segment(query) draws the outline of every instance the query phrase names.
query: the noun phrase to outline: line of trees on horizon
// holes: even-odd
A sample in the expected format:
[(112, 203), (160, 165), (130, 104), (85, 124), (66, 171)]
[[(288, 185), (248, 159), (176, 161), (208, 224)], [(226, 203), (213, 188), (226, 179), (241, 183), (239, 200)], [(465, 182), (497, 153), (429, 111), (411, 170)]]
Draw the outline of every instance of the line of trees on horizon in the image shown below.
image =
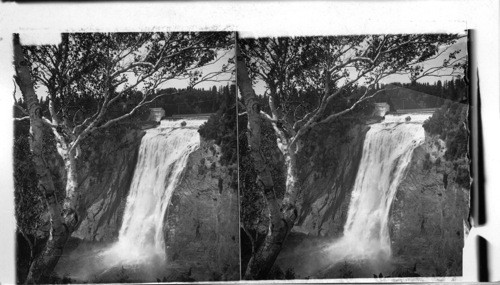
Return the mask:
[[(138, 120), (146, 120), (149, 114), (149, 108), (164, 108), (167, 117), (177, 114), (189, 114), (214, 113), (218, 111), (226, 97), (230, 94), (235, 94), (236, 86), (228, 83), (225, 85), (214, 86), (209, 88), (169, 88), (157, 90), (157, 94), (166, 94), (148, 105), (136, 111), (134, 115), (129, 118), (128, 122)], [(108, 111), (110, 116), (116, 116), (129, 111), (142, 99), (143, 95), (141, 91), (135, 91), (125, 96), (112, 108)], [(67, 109), (72, 109), (73, 114), (79, 111), (82, 115), (88, 114), (88, 110), (92, 110), (99, 102), (94, 97), (83, 94), (79, 96), (75, 96), (71, 102), (67, 103)], [(43, 114), (49, 113), (50, 98), (46, 97), (41, 97), (39, 101)], [(22, 97), (17, 100), (16, 105), (26, 108), (27, 104)], [(14, 108), (14, 117), (19, 118), (23, 116), (17, 108)]]
[[(405, 104), (404, 109), (433, 108), (439, 108), (448, 100), (464, 104), (469, 104), (469, 93), (468, 86), (463, 77), (456, 77), (449, 80), (439, 80), (431, 84), (428, 82), (422, 83), (418, 82), (406, 83), (394, 82), (387, 84), (378, 84), (375, 88), (373, 92), (385, 89), (387, 91), (383, 91), (375, 98), (376, 102), (388, 102), (392, 109), (396, 108), (395, 104)], [(392, 92), (388, 86), (402, 87), (406, 89), (399, 89), (399, 92)]]
[(189, 114), (212, 113), (217, 112), (223, 103), (226, 97), (235, 92), (236, 86), (229, 83), (225, 85), (215, 86), (207, 89), (203, 88), (186, 88), (182, 89), (170, 88), (159, 90), (158, 93), (175, 94), (171, 96), (167, 95), (159, 98), (148, 107), (163, 108), (167, 117), (177, 114)]

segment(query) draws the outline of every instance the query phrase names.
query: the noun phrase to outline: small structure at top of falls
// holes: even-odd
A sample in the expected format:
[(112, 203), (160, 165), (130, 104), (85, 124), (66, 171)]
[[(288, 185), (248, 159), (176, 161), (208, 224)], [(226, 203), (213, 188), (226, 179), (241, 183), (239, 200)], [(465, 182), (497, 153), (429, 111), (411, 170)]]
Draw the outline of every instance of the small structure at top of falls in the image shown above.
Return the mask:
[(375, 110), (374, 111), (374, 116), (383, 117), (390, 111), (390, 106), (388, 103), (384, 102), (380, 103), (374, 103)]
[(149, 120), (158, 122), (162, 121), (160, 120), (165, 117), (165, 110), (162, 108), (150, 108), (150, 115), (148, 119)]

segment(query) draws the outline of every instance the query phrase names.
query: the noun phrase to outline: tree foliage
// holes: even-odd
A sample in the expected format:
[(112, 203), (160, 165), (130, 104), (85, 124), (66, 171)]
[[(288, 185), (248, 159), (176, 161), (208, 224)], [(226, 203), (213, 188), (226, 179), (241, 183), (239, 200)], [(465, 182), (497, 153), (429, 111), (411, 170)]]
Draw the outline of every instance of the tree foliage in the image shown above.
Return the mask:
[(100, 128), (106, 127), (131, 116), (140, 108), (162, 96), (158, 92), (162, 85), (173, 79), (189, 79), (191, 86), (203, 81), (213, 80), (221, 72), (228, 72), (228, 64), (223, 65), (223, 70), (202, 75), (199, 68), (217, 60), (218, 52), (229, 49), (231, 45), (231, 37), (230, 33), (172, 32), (170, 33), (87, 33), (63, 34), (61, 43), (56, 46), (30, 46), (25, 49), (37, 87), (43, 86), (48, 94), (50, 115), (47, 114), (47, 119), (61, 137), (65, 139), (71, 149), (90, 133)]
[(446, 146), (445, 159), (453, 161), (461, 158), (465, 158), (469, 152), (468, 111), (469, 107), (470, 106), (447, 100), (444, 105), (433, 114), (433, 116), (426, 120), (423, 125), (425, 131), (432, 135), (437, 135), (446, 142)]
[[(224, 86), (219, 86), (219, 89), (215, 86), (207, 90), (203, 88), (189, 88), (183, 89), (169, 88), (160, 90), (159, 93), (171, 94), (173, 95), (166, 95), (159, 98), (149, 105), (151, 107), (160, 107), (164, 109), (167, 117), (180, 114), (193, 114), (214, 113), (218, 112), (221, 107), (225, 105), (230, 93), (234, 91), (229, 88), (233, 88), (228, 85)], [(232, 100), (235, 101), (235, 94), (233, 94)]]
[[(221, 88), (223, 99), (216, 113), (210, 116), (206, 123), (200, 126), (198, 131), (203, 138), (210, 140), (214, 140), (217, 145), (221, 146), (222, 155), (221, 160), (221, 164), (232, 164), (237, 162), (237, 137), (236, 90), (235, 85), (230, 86), (228, 85), (222, 88)], [(212, 89), (211, 94), (216, 90)]]
[[(293, 126), (294, 132), (304, 125), (308, 127), (317, 123), (332, 120), (345, 110), (357, 105), (357, 102), (366, 100), (373, 97), (375, 88), (380, 80), (394, 74), (407, 74), (415, 81), (424, 76), (432, 76), (447, 68), (453, 73), (465, 66), (463, 57), (457, 58), (458, 51), (451, 52), (441, 65), (433, 66), (431, 70), (422, 70), (423, 64), (443, 54), (447, 49), (442, 47), (455, 43), (459, 36), (444, 34), (427, 34), (425, 35), (370, 35), (327, 37), (265, 38), (240, 40), (240, 46), (253, 81), (264, 81), (269, 96), (271, 111), (269, 115), (275, 120), (280, 120)], [(366, 86), (365, 93), (353, 95), (356, 86)], [(328, 105), (337, 106), (328, 111)]]

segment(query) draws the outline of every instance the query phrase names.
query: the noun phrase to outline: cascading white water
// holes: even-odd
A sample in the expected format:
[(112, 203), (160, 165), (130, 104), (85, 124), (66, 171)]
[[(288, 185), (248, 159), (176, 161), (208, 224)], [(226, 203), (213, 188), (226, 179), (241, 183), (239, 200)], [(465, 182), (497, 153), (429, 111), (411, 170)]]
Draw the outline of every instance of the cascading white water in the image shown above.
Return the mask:
[(199, 127), (206, 120), (185, 120), (186, 125), (181, 127), (181, 121), (163, 121), (157, 128), (148, 130), (141, 142), (137, 164), (131, 184), (117, 243), (111, 249), (105, 253), (109, 263), (130, 264), (139, 264), (147, 261), (164, 262), (166, 257), (163, 233), (163, 220), (172, 194), (178, 183), (187, 162), (188, 155), (199, 146), (199, 135), (197, 131)]
[[(358, 170), (351, 198), (343, 236), (328, 247), (327, 251), (333, 260), (341, 261), (346, 259), (353, 260), (360, 260), (387, 261), (391, 255), (391, 246), (388, 228), (388, 218), (391, 204), (399, 184), (410, 161), (413, 150), (423, 142), (425, 134), (422, 124), (432, 114), (407, 114), (403, 115), (387, 115), (384, 121), (372, 125), (366, 136), (363, 148), (362, 158)], [(407, 117), (411, 118), (407, 122)]]

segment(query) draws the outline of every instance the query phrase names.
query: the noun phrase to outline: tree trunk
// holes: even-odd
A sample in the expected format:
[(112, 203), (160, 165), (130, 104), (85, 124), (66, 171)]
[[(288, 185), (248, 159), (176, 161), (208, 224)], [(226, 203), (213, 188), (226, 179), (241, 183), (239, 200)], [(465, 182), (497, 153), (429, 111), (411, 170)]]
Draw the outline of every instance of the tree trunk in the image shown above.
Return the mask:
[(299, 170), (296, 151), (294, 146), (289, 146), (289, 151), (285, 155), (285, 161), (287, 173), (286, 174), (286, 189), (281, 208), (285, 219), (287, 223), (294, 223), (296, 218), (297, 218), (296, 207), (295, 205), (300, 194), (301, 188), (299, 181)]
[(41, 109), (33, 85), (29, 65), (25, 58), (20, 44), (18, 35), (14, 35), (14, 60), (16, 75), (16, 81), (20, 88), (25, 101), (27, 102), (30, 121), (30, 147), (39, 183), (38, 186), (44, 195), (50, 217), (51, 227), (49, 238), (43, 251), (32, 263), (26, 281), (28, 283), (40, 283), (42, 277), (51, 274), (61, 255), (69, 234), (62, 218), (60, 205), (57, 200), (54, 183), (43, 154), (43, 128), (44, 123), (41, 114)]
[(18, 228), (19, 231), (28, 244), (30, 251), (30, 255), (29, 263), (30, 265), (33, 260), (34, 254), (34, 245), (31, 241), (28, 235), (20, 228)]
[(269, 273), (277, 258), (288, 235), (292, 229), (297, 218), (296, 200), (300, 191), (300, 187), (298, 177), (298, 170), (296, 162), (296, 158), (294, 154), (285, 154), (287, 174), (285, 196), (283, 199), (278, 213), (274, 214), (275, 217), (279, 217), (279, 220), (272, 220), (269, 227), (268, 232), (263, 242), (250, 260), (245, 273), (245, 279), (267, 279)]
[[(265, 279), (273, 266), (285, 240), (293, 225), (296, 218), (296, 214), (295, 207), (287, 204), (283, 207), (276, 197), (274, 189), (274, 184), (270, 170), (261, 151), (261, 121), (260, 108), (243, 60), (240, 55), (237, 48), (237, 76), (238, 86), (244, 100), (248, 117), (248, 141), (250, 150), (249, 154), (253, 161), (254, 167), (257, 173), (257, 183), (263, 191), (266, 202), (269, 212), (269, 223), (268, 232), (262, 244), (254, 251), (245, 271), (244, 279)], [(289, 156), (287, 160), (287, 167), (295, 161), (295, 157)]]
[[(65, 196), (62, 213), (65, 224), (70, 234), (75, 231), (79, 223), (82, 209), (79, 206), (80, 196), (78, 192), (78, 176), (76, 156), (76, 147), (72, 150), (64, 137), (58, 133), (56, 134), (57, 148), (58, 152), (64, 163), (67, 176), (65, 191)], [(55, 134), (58, 130), (53, 130)]]

